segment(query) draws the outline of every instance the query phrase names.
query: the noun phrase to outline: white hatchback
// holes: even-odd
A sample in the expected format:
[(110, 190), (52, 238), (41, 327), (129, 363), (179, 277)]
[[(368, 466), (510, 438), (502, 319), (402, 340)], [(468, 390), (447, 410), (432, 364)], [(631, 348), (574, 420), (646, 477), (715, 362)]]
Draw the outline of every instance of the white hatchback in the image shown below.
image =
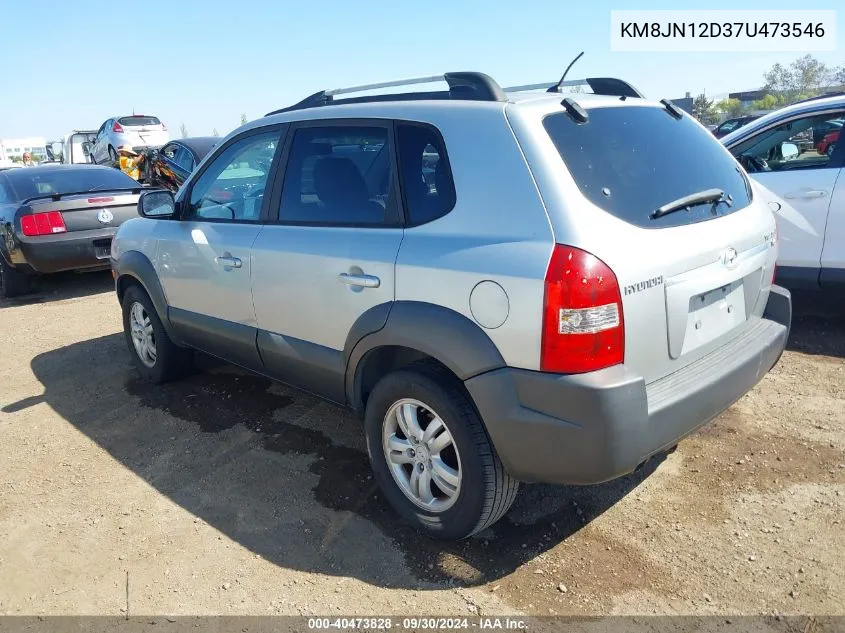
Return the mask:
[(110, 118), (103, 123), (99, 129), (90, 154), (92, 162), (99, 164), (117, 163), (117, 150), (122, 146), (128, 146), (136, 150), (164, 145), (170, 140), (166, 125), (157, 116), (139, 115), (133, 114), (126, 116)]

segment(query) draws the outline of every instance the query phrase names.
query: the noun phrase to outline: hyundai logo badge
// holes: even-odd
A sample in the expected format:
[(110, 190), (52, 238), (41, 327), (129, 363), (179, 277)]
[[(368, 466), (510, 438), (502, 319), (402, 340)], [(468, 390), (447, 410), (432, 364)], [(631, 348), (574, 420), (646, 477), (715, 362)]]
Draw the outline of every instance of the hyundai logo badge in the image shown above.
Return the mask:
[(100, 223), (105, 225), (110, 223), (114, 218), (113, 214), (107, 209), (101, 209), (98, 213), (97, 218)]
[(732, 268), (736, 265), (738, 260), (738, 256), (737, 251), (732, 247), (730, 247), (724, 251), (721, 256), (721, 261), (727, 268)]

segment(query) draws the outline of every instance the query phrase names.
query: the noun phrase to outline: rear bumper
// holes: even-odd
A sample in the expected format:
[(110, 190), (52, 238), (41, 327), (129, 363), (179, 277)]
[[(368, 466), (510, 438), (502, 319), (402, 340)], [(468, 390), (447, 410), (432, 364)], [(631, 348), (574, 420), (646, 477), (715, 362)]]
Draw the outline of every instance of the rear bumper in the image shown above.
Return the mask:
[(116, 226), (101, 229), (85, 231), (77, 231), (33, 238), (24, 238), (19, 242), (14, 263), (16, 268), (33, 273), (52, 273), (71, 270), (108, 268), (110, 264), (108, 246), (116, 231)]
[(673, 446), (682, 438), (718, 415), (755, 386), (778, 361), (786, 345), (791, 319), (791, 299), (787, 290), (773, 286), (764, 317), (752, 319), (738, 339), (686, 367), (648, 385), (623, 364), (582, 375), (556, 375), (511, 368), (495, 370), (468, 380), (465, 384), (479, 411), (499, 456), (510, 474), (523, 481), (553, 483), (582, 484), (600, 483), (629, 473), (651, 456)]

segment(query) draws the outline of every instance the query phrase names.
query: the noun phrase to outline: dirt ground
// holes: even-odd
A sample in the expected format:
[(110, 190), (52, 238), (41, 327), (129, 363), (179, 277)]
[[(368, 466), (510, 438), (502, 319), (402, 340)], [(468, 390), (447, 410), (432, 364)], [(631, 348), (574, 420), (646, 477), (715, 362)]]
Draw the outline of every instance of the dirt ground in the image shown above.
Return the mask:
[(621, 480), (594, 487), (523, 486), (514, 507), (500, 523), (468, 541), (448, 545), (426, 539), (401, 524), (380, 497), (371, 480), (358, 422), (347, 412), (218, 362), (203, 360), (199, 373), (181, 382), (153, 388), (137, 379), (122, 337), (119, 311), (108, 273), (48, 278), (37, 295), (0, 304), (0, 614), (122, 614), (128, 606), (133, 614), (663, 614), (845, 614), (845, 313), (842, 306), (811, 297), (794, 296), (796, 315), (788, 352), (759, 386), (709, 426), (682, 442), (675, 453)]

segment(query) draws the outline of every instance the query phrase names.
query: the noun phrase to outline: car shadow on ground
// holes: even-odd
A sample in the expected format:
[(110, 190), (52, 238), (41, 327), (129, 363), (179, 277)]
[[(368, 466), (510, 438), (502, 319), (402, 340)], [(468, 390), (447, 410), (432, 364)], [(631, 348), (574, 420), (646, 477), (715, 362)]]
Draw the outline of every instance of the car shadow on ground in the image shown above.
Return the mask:
[[(401, 523), (374, 486), (358, 421), (344, 410), (203, 356), (196, 373), (178, 382), (155, 386), (141, 380), (133, 368), (122, 334), (113, 334), (41, 354), (30, 365), (44, 389), (44, 396), (7, 404), (2, 409), (9, 414), (43, 401), (122, 464), (167, 497), (236, 542), (275, 564), (291, 569), (357, 578), (377, 586), (415, 588), (477, 585), (496, 580), (568, 538), (625, 496), (657, 467), (663, 457), (653, 459), (634, 474), (603, 485), (587, 487), (523, 486), (512, 510), (500, 522), (468, 540), (450, 543), (428, 539)], [(397, 571), (396, 561), (404, 558), (405, 570)]]
[(33, 292), (22, 296), (6, 299), (0, 299), (0, 309), (18, 306), (45, 303), (62, 300), (84, 297), (114, 290), (114, 283), (109, 270), (99, 270), (94, 272), (77, 273), (73, 272), (58, 273), (36, 277), (33, 281)]
[(845, 358), (845, 296), (835, 294), (831, 292), (807, 291), (798, 291), (792, 290), (793, 316), (792, 328), (787, 348), (791, 351), (841, 358)]

